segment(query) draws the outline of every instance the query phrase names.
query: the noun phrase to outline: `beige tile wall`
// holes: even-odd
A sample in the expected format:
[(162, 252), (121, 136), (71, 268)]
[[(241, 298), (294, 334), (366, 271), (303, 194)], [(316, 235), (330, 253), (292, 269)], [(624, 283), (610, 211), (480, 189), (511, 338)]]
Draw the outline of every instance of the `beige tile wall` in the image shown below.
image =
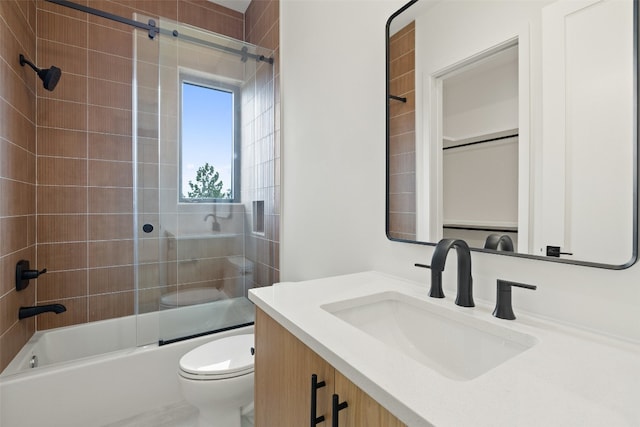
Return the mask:
[[(4, 368), (34, 331), (133, 314), (133, 187), (131, 98), (132, 52), (132, 33), (127, 26), (40, 0), (0, 0), (0, 195), (0, 355), (0, 370)], [(204, 28), (234, 38), (243, 39), (278, 51), (278, 0), (254, 1), (244, 15), (203, 0), (75, 0), (81, 4), (125, 16), (133, 16), (133, 12), (164, 17)], [(276, 107), (267, 117), (277, 124), (268, 150), (267, 167), (260, 165), (264, 178), (259, 187), (268, 191), (266, 234), (258, 239), (252, 256), (257, 262), (256, 283), (266, 285), (278, 280), (279, 208), (279, 122), (278, 67), (276, 61), (275, 97)], [(45, 91), (33, 71), (20, 67), (17, 56), (21, 51), (41, 67), (59, 66), (64, 74), (54, 92)], [(31, 260), (33, 267), (48, 268), (48, 272), (19, 294), (14, 289), (14, 263), (23, 258)], [(62, 302), (68, 310), (60, 315), (48, 314), (17, 322), (18, 306)], [(149, 135), (148, 142), (154, 143), (154, 135)]]
[[(250, 43), (273, 50), (275, 61), (273, 65), (261, 64), (258, 70), (255, 93), (258, 113), (254, 136), (250, 142), (253, 152), (253, 164), (249, 166), (252, 170), (249, 174), (254, 178), (247, 189), (251, 199), (244, 203), (248, 213), (252, 211), (252, 200), (264, 200), (264, 233), (247, 233), (245, 240), (247, 258), (253, 262), (253, 283), (250, 287), (270, 285), (279, 281), (280, 209), (280, 172), (281, 168), (280, 149), (280, 106), (279, 89), (280, 85), (279, 58), (279, 0), (269, 0), (259, 1), (253, 0), (245, 14), (245, 40)], [(252, 221), (250, 216), (247, 228), (251, 228)]]
[(19, 1), (9, 0), (0, 2), (0, 200), (0, 369), (4, 368), (35, 330), (35, 320), (18, 321), (18, 310), (20, 306), (30, 306), (35, 304), (35, 287), (32, 282), (28, 288), (18, 293), (15, 289), (15, 265), (21, 259), (29, 259), (34, 267), (36, 247), (36, 94), (36, 75), (28, 66), (20, 67), (19, 53), (34, 61), (36, 56), (36, 7), (34, 1)]
[(415, 146), (415, 23), (412, 22), (390, 38), (390, 94), (407, 98), (406, 103), (390, 99), (389, 148), (389, 235), (396, 238), (416, 240)]
[[(42, 1), (37, 1), (37, 42), (39, 63), (58, 65), (64, 73), (54, 92), (38, 89), (37, 143), (37, 229), (38, 237), (37, 254), (38, 264), (48, 268), (49, 273), (37, 280), (37, 304), (63, 303), (68, 311), (59, 315), (47, 314), (36, 317), (38, 330), (133, 314), (133, 274), (126, 276), (122, 272), (130, 272), (133, 258), (132, 221), (133, 205), (131, 138), (132, 131), (131, 108), (131, 66), (132, 46), (130, 30), (70, 9)], [(118, 13), (132, 13), (116, 3), (91, 1), (90, 6)], [(118, 276), (121, 281), (107, 293), (101, 285), (99, 272), (107, 276)], [(121, 302), (116, 305), (109, 304), (116, 300)]]

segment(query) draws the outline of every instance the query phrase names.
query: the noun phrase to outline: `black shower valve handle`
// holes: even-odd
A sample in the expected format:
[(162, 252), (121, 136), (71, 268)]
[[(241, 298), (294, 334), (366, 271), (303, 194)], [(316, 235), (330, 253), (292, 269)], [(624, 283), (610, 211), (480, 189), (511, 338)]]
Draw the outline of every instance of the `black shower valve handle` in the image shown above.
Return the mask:
[(16, 290), (20, 291), (24, 289), (28, 286), (30, 280), (37, 279), (41, 275), (47, 272), (47, 268), (40, 270), (34, 269), (30, 269), (30, 264), (28, 260), (20, 260), (16, 265), (15, 278), (15, 282)]
[(31, 279), (35, 279), (40, 275), (45, 274), (47, 271), (46, 267), (45, 269), (39, 271), (37, 270), (26, 270), (22, 272), (22, 279), (31, 280)]

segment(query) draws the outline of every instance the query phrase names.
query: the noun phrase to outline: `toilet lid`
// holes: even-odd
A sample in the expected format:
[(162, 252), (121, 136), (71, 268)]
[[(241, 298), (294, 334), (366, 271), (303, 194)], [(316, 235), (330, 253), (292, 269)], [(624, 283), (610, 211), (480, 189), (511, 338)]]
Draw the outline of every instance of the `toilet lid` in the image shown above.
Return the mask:
[(214, 288), (194, 288), (181, 291), (177, 291), (161, 296), (161, 305), (169, 307), (173, 307), (188, 306), (216, 301), (228, 298), (228, 297), (224, 292)]
[(179, 363), (181, 371), (191, 377), (195, 376), (199, 378), (205, 377), (222, 378), (226, 378), (238, 376), (253, 372), (254, 366), (254, 358), (252, 350), (254, 346), (254, 334), (244, 334), (242, 335), (231, 336), (209, 342), (194, 349), (187, 353), (181, 358)]

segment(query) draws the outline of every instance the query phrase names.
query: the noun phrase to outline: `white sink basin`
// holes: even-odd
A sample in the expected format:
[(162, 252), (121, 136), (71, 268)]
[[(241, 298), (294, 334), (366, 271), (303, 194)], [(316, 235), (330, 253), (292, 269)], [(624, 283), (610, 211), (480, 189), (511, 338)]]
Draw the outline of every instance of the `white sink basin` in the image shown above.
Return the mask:
[(322, 305), (323, 309), (383, 343), (390, 346), (443, 375), (454, 380), (471, 380), (496, 367), (535, 345), (537, 341), (535, 337), (525, 334), (414, 298), (398, 292), (384, 292), (363, 297)]

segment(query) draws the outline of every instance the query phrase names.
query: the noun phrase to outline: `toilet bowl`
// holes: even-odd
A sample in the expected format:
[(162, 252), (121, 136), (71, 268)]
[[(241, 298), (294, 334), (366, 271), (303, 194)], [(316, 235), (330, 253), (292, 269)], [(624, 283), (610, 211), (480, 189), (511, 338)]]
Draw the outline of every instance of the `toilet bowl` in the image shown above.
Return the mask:
[(199, 409), (198, 427), (240, 427), (243, 408), (247, 407), (253, 403), (254, 372), (254, 334), (244, 334), (242, 335), (230, 336), (209, 342), (194, 349), (184, 355), (179, 361), (179, 380), (181, 385), (183, 396), (187, 402)]

